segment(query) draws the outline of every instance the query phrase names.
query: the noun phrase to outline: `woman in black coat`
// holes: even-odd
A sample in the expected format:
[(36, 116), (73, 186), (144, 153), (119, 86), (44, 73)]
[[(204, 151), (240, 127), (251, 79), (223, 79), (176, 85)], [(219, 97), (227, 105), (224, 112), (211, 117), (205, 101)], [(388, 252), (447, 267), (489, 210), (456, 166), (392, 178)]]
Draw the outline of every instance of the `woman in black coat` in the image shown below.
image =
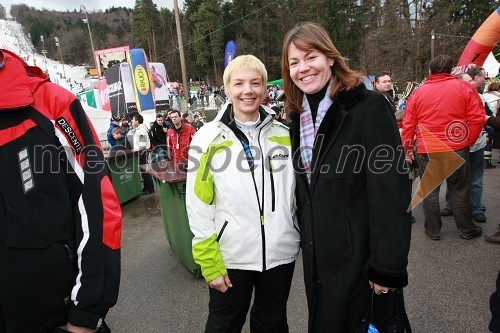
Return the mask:
[(352, 333), (361, 321), (373, 291), (377, 296), (407, 285), (407, 261), (411, 232), (410, 216), (407, 210), (410, 203), (411, 190), (397, 125), (391, 107), (384, 97), (365, 88), (360, 74), (350, 69), (324, 29), (312, 23), (301, 23), (288, 32), (283, 42), (282, 71), (287, 109), (291, 111), (291, 134), (295, 168), (297, 172), (297, 196), (306, 289), (309, 311), (309, 332)]

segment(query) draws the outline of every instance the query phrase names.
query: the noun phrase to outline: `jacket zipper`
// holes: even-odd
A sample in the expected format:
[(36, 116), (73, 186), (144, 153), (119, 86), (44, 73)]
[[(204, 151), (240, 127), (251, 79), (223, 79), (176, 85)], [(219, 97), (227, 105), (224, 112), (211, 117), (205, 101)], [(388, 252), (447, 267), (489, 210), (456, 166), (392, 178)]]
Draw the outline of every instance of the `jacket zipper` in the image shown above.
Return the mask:
[(270, 179), (271, 185), (272, 203), (272, 212), (275, 212), (275, 189), (274, 184), (273, 167), (271, 161), (271, 156), (268, 156), (269, 163)]
[(221, 229), (217, 238), (216, 240), (218, 243), (228, 223), (228, 221), (225, 221), (222, 228)]
[[(264, 181), (265, 171), (265, 165), (264, 160), (261, 167), (262, 173), (262, 207), (260, 211), (261, 213), (261, 225), (262, 245), (263, 267), (263, 271), (267, 270), (266, 269), (266, 250), (265, 231), (264, 224), (265, 226), (264, 214), (265, 200), (264, 191), (265, 185)], [(259, 148), (262, 155), (261, 136), (261, 132), (264, 125), (259, 129), (258, 142)]]
[[(261, 233), (262, 237), (262, 247), (263, 267), (263, 271), (267, 270), (266, 269), (266, 248), (265, 235), (265, 231), (264, 224), (265, 226), (264, 209), (264, 175), (265, 167), (263, 162), (261, 167), (262, 171), (262, 206), (259, 197), (257, 185), (255, 180), (254, 171), (255, 170), (251, 169), (251, 174), (254, 185), (257, 201), (258, 206), (260, 214)], [(263, 126), (259, 129), (258, 138), (258, 143), (260, 151), (262, 152), (261, 141), (260, 143), (261, 132), (263, 128), (267, 125), (267, 123), (262, 125)]]

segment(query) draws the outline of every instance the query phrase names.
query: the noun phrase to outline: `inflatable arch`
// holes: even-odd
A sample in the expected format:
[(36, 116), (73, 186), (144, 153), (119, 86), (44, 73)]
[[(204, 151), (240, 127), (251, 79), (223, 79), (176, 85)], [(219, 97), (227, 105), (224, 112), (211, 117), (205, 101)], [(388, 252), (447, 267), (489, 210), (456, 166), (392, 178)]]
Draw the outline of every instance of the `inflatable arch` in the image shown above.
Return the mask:
[(464, 50), (456, 66), (464, 66), (473, 63), (478, 66), (482, 66), (489, 54), (500, 40), (500, 5), (486, 20), (479, 28), (473, 36)]

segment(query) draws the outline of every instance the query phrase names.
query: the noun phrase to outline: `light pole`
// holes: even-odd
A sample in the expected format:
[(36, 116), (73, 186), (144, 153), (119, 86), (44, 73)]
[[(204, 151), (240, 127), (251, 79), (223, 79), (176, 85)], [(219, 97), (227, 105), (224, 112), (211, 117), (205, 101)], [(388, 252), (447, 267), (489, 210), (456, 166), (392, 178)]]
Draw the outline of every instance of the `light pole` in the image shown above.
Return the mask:
[(178, 1), (174, 0), (174, 13), (175, 17), (177, 34), (179, 47), (180, 62), (181, 66), (181, 71), (183, 83), (184, 97), (186, 101), (189, 101), (190, 93), (190, 91), (185, 91), (189, 88), (187, 84), (187, 79), (185, 59), (184, 56), (183, 43), (180, 24), (179, 12), (178, 5)]
[(66, 78), (65, 71), (64, 63), (61, 49), (58, 37), (54, 37), (56, 46), (60, 49), (59, 50), (62, 66), (63, 70), (63, 78)]
[(45, 71), (47, 71), (47, 62), (46, 55), (47, 51), (45, 50), (44, 41), (44, 36), (42, 35), (40, 35), (40, 39), (42, 42), (42, 53), (44, 56), (45, 67)]
[(28, 33), (28, 38), (30, 42), (30, 47), (32, 51), (32, 53), (33, 65), (36, 66), (36, 62), (34, 54), (35, 54), (35, 49), (32, 42), (31, 35), (32, 34)]
[(431, 60), (434, 59), (434, 46), (435, 36), (434, 29), (432, 29), (431, 32)]
[(86, 13), (85, 14), (85, 19), (82, 19), (83, 22), (86, 23), (88, 28), (89, 34), (92, 50), (92, 56), (96, 65), (96, 69), (98, 68), (97, 66), (97, 62), (95, 58), (95, 51), (92, 36), (89, 22), (88, 17), (88, 13), (86, 7), (83, 5), (80, 6), (82, 12)]

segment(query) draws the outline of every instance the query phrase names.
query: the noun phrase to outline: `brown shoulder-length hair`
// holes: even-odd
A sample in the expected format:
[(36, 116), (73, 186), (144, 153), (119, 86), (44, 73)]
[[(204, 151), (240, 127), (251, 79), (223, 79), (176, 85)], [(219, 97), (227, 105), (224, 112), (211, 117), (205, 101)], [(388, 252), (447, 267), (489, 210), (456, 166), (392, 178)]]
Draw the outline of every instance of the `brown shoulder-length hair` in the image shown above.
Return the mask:
[(324, 54), (329, 58), (334, 60), (333, 66), (331, 66), (333, 83), (330, 92), (330, 98), (334, 99), (339, 92), (343, 90), (350, 90), (363, 82), (361, 73), (355, 71), (349, 68), (346, 62), (347, 58), (343, 57), (334, 45), (331, 39), (325, 29), (318, 25), (310, 22), (299, 23), (286, 34), (283, 43), (281, 64), (282, 68), (282, 72), (283, 86), (286, 97), (285, 107), (289, 110), (300, 113), (303, 111), (302, 104), (303, 93), (294, 83), (290, 77), (288, 55), (288, 48), (292, 43), (298, 48), (302, 50), (309, 51), (314, 49)]

